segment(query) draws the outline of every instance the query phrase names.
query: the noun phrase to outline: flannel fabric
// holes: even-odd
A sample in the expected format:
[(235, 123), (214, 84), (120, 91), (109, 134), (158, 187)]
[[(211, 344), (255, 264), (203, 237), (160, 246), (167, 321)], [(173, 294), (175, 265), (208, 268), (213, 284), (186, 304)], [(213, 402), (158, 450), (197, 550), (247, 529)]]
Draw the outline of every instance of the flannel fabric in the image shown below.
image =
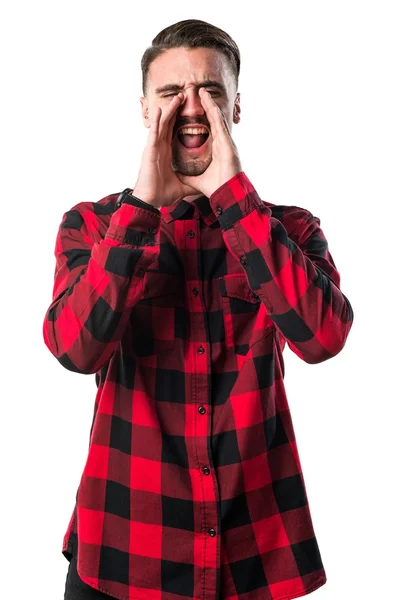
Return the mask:
[(158, 210), (135, 199), (120, 204), (120, 193), (111, 194), (96, 202), (82, 201), (63, 214), (55, 245), (56, 264), (53, 294), (43, 322), (44, 343), (64, 368), (77, 373), (94, 374), (97, 387), (87, 457), (61, 550), (66, 558), (77, 557), (78, 576), (91, 587), (122, 600), (284, 600), (306, 595), (326, 583), (326, 575), (315, 535), (285, 387), (283, 351), (285, 344), (305, 363), (316, 364), (333, 357), (342, 350), (353, 321), (353, 310), (340, 287), (340, 278), (318, 218), (302, 207), (275, 204), (262, 200), (243, 170), (216, 190), (209, 198), (202, 196), (191, 202), (183, 200)]

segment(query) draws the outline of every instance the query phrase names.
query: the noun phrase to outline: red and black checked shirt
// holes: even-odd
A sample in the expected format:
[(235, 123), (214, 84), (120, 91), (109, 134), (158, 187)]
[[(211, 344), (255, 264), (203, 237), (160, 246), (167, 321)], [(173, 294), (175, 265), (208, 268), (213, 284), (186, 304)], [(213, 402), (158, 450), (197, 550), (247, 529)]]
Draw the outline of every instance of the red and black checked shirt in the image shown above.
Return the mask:
[(243, 170), (210, 195), (158, 209), (132, 199), (119, 207), (117, 192), (95, 202), (80, 202), (63, 215), (55, 246), (56, 266), (53, 299), (43, 321), (43, 337), (48, 348), (66, 370), (95, 375), (97, 390), (87, 458), (61, 551), (68, 560), (76, 556), (79, 576), (86, 584), (116, 598), (138, 600), (286, 600), (305, 595), (327, 582), (314, 531), (285, 388), (283, 350), (285, 344), (306, 363), (315, 364), (334, 357), (343, 347), (352, 324), (353, 310), (340, 288), (340, 276), (331, 255), (318, 218), (302, 207), (271, 204), (261, 199)]

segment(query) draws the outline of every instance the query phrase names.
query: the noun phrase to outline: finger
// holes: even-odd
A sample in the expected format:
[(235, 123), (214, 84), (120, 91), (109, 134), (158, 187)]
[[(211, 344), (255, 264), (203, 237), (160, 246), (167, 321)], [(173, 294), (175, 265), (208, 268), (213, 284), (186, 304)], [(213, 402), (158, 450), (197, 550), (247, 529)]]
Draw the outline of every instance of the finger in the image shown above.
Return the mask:
[(173, 121), (173, 116), (176, 115), (176, 111), (181, 102), (182, 96), (183, 95), (179, 94), (175, 96), (163, 112), (161, 116), (159, 134), (160, 139), (164, 139), (168, 136), (170, 129), (171, 122)]
[(213, 114), (211, 100), (211, 96), (204, 88), (200, 88), (199, 91), (200, 98), (202, 105), (205, 110), (207, 118), (211, 128), (211, 134), (214, 140), (216, 138), (217, 132), (215, 119), (215, 115)]
[(178, 98), (178, 101), (173, 112), (170, 120), (168, 124), (167, 133), (167, 139), (169, 144), (173, 143), (172, 142), (174, 128), (176, 123), (176, 119), (178, 111), (178, 107), (181, 105), (183, 98), (183, 94), (179, 93), (176, 97)]
[(196, 187), (196, 183), (199, 183), (199, 178), (202, 176), (190, 176), (184, 175), (178, 172), (175, 173), (182, 184), (185, 195), (195, 195), (201, 193), (203, 193)]
[(166, 118), (170, 118), (177, 107), (180, 103), (180, 99), (176, 100), (176, 96), (164, 111), (158, 105), (154, 110), (153, 114), (150, 118), (150, 128), (148, 140), (148, 144), (154, 145), (160, 138), (163, 134), (165, 127)]
[(226, 123), (225, 118), (221, 110), (211, 97), (210, 93), (203, 88), (200, 88), (199, 92), (202, 103), (206, 111), (207, 116), (211, 125), (211, 130), (213, 138), (214, 138), (218, 135), (226, 136), (227, 134), (229, 137), (229, 130)]
[(159, 134), (159, 125), (161, 114), (161, 107), (156, 107), (153, 114), (150, 118), (150, 129), (148, 139), (148, 145), (155, 145), (157, 142)]

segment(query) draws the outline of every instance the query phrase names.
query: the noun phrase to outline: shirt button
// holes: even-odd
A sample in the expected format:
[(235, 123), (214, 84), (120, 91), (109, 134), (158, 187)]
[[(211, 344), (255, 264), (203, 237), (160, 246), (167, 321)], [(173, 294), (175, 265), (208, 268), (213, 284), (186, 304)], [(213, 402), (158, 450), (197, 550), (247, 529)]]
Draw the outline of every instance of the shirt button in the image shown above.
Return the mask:
[(193, 288), (192, 291), (195, 296), (197, 296), (199, 292), (197, 288)]
[(245, 256), (244, 256), (240, 258), (240, 262), (243, 264), (247, 264), (247, 260)]
[(157, 229), (155, 228), (150, 228), (149, 231), (151, 234), (155, 234), (157, 231)]
[(195, 234), (192, 230), (190, 230), (187, 235), (188, 235), (189, 238), (192, 238), (196, 235)]
[(137, 273), (135, 274), (139, 277), (143, 277), (142, 276), (144, 272), (143, 269), (138, 269)]
[(201, 345), (198, 350), (199, 355), (200, 354), (203, 354), (205, 351), (203, 347)]
[(217, 206), (216, 211), (218, 215), (222, 214), (223, 211), (222, 210), (219, 206), (218, 208)]
[(213, 537), (216, 535), (216, 532), (214, 528), (210, 528), (209, 531), (208, 530), (210, 536)]
[(210, 470), (207, 466), (203, 468), (203, 472), (205, 475), (209, 475), (210, 474)]
[(201, 406), (198, 408), (198, 412), (203, 415), (204, 414), (206, 413), (206, 408), (205, 410), (204, 406)]

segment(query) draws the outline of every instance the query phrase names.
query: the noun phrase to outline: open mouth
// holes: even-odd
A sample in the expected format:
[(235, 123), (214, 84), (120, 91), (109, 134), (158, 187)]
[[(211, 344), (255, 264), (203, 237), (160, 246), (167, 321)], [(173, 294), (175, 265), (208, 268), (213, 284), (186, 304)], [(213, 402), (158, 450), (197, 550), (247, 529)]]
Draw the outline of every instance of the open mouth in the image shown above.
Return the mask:
[(209, 137), (209, 131), (202, 133), (197, 132), (195, 133), (186, 133), (182, 134), (178, 131), (177, 137), (180, 144), (182, 146), (187, 150), (200, 150), (206, 143)]

